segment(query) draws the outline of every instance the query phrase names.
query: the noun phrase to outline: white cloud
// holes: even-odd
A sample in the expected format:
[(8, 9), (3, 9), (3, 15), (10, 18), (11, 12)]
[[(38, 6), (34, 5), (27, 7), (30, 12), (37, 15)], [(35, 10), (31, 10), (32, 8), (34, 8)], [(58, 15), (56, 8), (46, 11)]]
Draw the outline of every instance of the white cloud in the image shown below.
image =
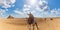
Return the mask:
[(41, 0), (37, 2), (39, 3), (36, 5), (36, 10), (37, 10), (41, 12), (42, 11), (49, 10), (48, 4), (45, 0)]
[(12, 14), (15, 18), (24, 18), (28, 17), (27, 13), (21, 11), (17, 9), (16, 10), (12, 11), (16, 13), (16, 15)]
[(48, 6), (45, 6), (43, 9), (43, 10), (48, 9)]
[(16, 1), (17, 0), (9, 0), (13, 5)]
[(37, 0), (26, 0), (27, 2), (26, 3), (30, 5), (32, 5), (36, 4)]
[(14, 10), (14, 12), (20, 15), (23, 15), (24, 13), (18, 10)]
[(41, 6), (45, 6), (44, 5), (48, 4), (45, 0), (41, 0), (37, 3)]
[(0, 15), (3, 16), (5, 15), (2, 15), (8, 11), (8, 9), (5, 10), (1, 9), (0, 9)]
[(59, 13), (60, 10), (58, 9), (52, 9), (52, 10), (45, 12), (44, 13), (45, 17), (60, 17), (60, 11)]
[(30, 11), (31, 6), (27, 4), (25, 4), (23, 8), (23, 12), (25, 13), (29, 13)]
[(17, 0), (0, 0), (0, 6), (3, 8), (8, 8), (12, 6), (16, 1)]
[(56, 14), (60, 14), (60, 9), (53, 9), (52, 8), (51, 13), (58, 15)]
[(24, 8), (30, 8), (31, 6), (27, 4), (26, 5), (25, 3)]
[(37, 12), (33, 10), (31, 13), (33, 14)]

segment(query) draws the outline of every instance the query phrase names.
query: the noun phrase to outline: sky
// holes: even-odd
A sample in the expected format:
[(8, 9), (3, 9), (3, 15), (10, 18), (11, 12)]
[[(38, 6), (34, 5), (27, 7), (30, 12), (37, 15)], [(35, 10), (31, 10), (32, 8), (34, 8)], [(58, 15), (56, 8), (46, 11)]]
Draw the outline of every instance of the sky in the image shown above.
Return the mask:
[(34, 16), (35, 17), (41, 18), (54, 17), (60, 17), (60, 0), (0, 0), (0, 18), (6, 18), (10, 15), (16, 18), (24, 18), (28, 17), (27, 13), (28, 14), (31, 12)]

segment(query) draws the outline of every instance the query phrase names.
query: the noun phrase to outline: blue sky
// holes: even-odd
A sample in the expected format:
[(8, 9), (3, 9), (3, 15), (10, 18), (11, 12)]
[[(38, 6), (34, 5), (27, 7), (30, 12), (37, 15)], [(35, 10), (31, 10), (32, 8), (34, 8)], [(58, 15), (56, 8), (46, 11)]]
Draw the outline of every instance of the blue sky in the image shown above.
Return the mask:
[(5, 0), (4, 1), (3, 3), (3, 0), (0, 0), (0, 18), (6, 18), (10, 15), (16, 18), (23, 18), (29, 16), (26, 14), (30, 12), (36, 17), (44, 17), (42, 18), (47, 17), (60, 17), (60, 0), (7, 0), (9, 1)]
[(52, 9), (57, 8), (57, 9), (60, 8), (60, 0), (47, 0), (48, 2), (49, 7)]

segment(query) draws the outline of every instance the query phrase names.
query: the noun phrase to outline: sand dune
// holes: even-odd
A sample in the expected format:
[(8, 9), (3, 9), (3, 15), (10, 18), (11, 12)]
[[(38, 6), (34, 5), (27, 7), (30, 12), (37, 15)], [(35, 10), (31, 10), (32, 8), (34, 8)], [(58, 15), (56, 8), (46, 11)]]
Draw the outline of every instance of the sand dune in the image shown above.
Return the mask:
[[(8, 19), (0, 18), (0, 30), (30, 30), (28, 28), (27, 19), (23, 18), (22, 20), (22, 18), (18, 19), (20, 18), (10, 19)], [(46, 20), (43, 18), (35, 18), (35, 20), (37, 23), (39, 27), (39, 30), (60, 30), (60, 18), (52, 18), (54, 20), (51, 20), (51, 18), (48, 18)], [(38, 30), (36, 28), (35, 26), (35, 30)]]

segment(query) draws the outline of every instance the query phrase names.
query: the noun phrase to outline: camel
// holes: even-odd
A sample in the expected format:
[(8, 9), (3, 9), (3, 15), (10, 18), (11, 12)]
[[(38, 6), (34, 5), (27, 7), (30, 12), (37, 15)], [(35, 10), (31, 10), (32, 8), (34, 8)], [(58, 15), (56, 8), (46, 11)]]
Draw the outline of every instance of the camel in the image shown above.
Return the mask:
[(34, 30), (34, 25), (35, 27), (36, 25), (37, 30), (39, 30), (38, 26), (35, 20), (34, 21), (34, 16), (30, 13), (29, 15), (28, 13), (29, 17), (27, 23), (28, 23), (30, 27), (29, 26), (29, 30), (31, 30), (31, 27), (33, 27), (33, 29), (32, 30)]

